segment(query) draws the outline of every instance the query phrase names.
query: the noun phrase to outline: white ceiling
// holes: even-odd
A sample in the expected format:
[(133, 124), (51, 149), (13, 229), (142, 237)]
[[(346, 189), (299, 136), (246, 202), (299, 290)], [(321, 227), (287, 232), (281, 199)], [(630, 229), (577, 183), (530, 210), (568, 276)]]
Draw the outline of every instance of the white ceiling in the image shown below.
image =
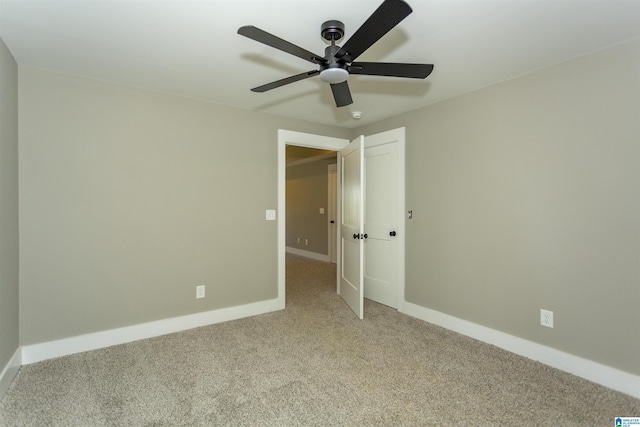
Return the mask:
[[(360, 57), (359, 61), (435, 63), (434, 72), (425, 80), (350, 75), (349, 82), (355, 103), (343, 108), (335, 107), (330, 88), (315, 77), (263, 93), (252, 93), (250, 88), (316, 68), (315, 65), (236, 34), (240, 26), (253, 25), (322, 56), (327, 43), (320, 37), (320, 24), (329, 19), (341, 20), (346, 26), (345, 41), (368, 17), (383, 0), (166, 0), (0, 0), (0, 35), (19, 64), (44, 68), (94, 79), (206, 100), (212, 102), (350, 128), (372, 122), (505, 80), (628, 40), (640, 37), (640, 0), (407, 0), (414, 12)], [(351, 120), (352, 111), (363, 111), (361, 121)]]

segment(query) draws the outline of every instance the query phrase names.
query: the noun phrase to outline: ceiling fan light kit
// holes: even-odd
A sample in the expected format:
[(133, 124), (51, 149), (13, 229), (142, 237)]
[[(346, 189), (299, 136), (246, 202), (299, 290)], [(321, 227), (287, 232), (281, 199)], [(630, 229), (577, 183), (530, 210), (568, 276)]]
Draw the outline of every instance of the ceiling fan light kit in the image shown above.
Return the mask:
[(433, 64), (388, 63), (378, 62), (355, 62), (355, 59), (408, 16), (413, 11), (404, 0), (385, 0), (356, 32), (341, 47), (334, 44), (344, 36), (345, 27), (342, 22), (335, 20), (326, 21), (321, 26), (321, 36), (332, 43), (326, 47), (324, 58), (253, 26), (244, 26), (237, 30), (239, 34), (318, 65), (319, 69), (298, 74), (251, 89), (255, 92), (263, 92), (318, 75), (322, 81), (330, 84), (337, 108), (353, 103), (347, 80), (350, 74), (424, 79), (433, 71)]
[(347, 80), (349, 74), (347, 70), (343, 68), (328, 68), (320, 71), (320, 79), (324, 82), (328, 83), (333, 84), (341, 83)]

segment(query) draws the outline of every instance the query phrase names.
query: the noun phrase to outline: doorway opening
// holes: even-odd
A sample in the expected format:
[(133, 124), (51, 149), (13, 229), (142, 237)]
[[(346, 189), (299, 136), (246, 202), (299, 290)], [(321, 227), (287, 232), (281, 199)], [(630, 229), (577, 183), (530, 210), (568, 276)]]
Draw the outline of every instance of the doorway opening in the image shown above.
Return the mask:
[[(365, 210), (364, 225), (361, 232), (366, 242), (364, 269), (360, 286), (367, 293), (366, 298), (395, 308), (404, 313), (405, 263), (405, 128), (399, 128), (370, 136), (360, 137), (363, 145), (366, 176), (361, 176), (362, 183), (365, 187), (365, 201), (361, 203)], [(285, 309), (286, 245), (287, 241), (286, 228), (286, 152), (287, 146), (304, 147), (339, 152), (349, 145), (349, 140), (283, 130), (278, 130), (278, 242), (277, 247), (278, 269), (278, 309)], [(337, 243), (336, 292), (340, 294), (342, 260), (341, 244)], [(341, 173), (336, 173), (337, 196), (337, 213), (341, 208)], [(340, 218), (336, 218), (337, 230), (344, 225), (340, 223)], [(296, 245), (298, 237), (305, 243), (302, 236), (292, 236)], [(339, 166), (341, 153), (336, 153), (335, 157)], [(340, 242), (340, 238), (336, 233), (336, 240)], [(325, 212), (324, 220), (329, 222)], [(328, 254), (325, 261), (331, 261)], [(353, 264), (347, 263), (347, 269)], [(337, 168), (339, 172), (344, 165)]]
[[(291, 146), (327, 150), (335, 152), (339, 151), (347, 145), (349, 141), (346, 139), (336, 138), (283, 130), (278, 130), (278, 204), (277, 208), (278, 212), (277, 220), (278, 224), (277, 248), (278, 270), (278, 309), (284, 309), (286, 304), (285, 298), (286, 284), (285, 286), (286, 268), (286, 183), (286, 147)], [(296, 243), (298, 236), (293, 236)]]
[[(332, 244), (336, 244), (336, 239), (332, 237), (331, 229), (336, 233), (336, 204), (337, 182), (333, 180), (333, 189), (330, 179), (336, 177), (337, 151), (287, 145), (286, 150), (286, 252), (325, 262), (337, 262), (332, 257)], [(333, 175), (328, 174), (333, 170)]]

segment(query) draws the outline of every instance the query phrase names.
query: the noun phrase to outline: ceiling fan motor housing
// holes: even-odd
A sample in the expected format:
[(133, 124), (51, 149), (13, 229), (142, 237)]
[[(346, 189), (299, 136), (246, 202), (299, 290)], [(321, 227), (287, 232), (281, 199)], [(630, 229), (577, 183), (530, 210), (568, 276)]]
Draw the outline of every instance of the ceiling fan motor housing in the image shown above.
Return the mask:
[(320, 78), (323, 82), (334, 84), (341, 83), (347, 80), (349, 74), (348, 72), (346, 63), (335, 58), (334, 54), (341, 48), (333, 43), (325, 48), (325, 58), (327, 62), (320, 65)]

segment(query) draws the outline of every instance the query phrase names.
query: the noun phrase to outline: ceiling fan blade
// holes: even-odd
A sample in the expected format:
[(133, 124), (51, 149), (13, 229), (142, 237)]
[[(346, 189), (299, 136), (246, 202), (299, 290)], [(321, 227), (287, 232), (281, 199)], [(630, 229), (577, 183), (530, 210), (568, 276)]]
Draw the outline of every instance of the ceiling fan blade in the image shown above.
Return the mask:
[(238, 34), (242, 35), (249, 38), (267, 45), (316, 64), (323, 64), (327, 62), (323, 57), (315, 54), (282, 39), (253, 26), (244, 26), (238, 29)]
[(371, 75), (384, 76), (425, 79), (433, 70), (434, 66), (430, 64), (393, 63), (373, 62), (353, 62), (348, 68), (349, 74)]
[(352, 104), (353, 102), (350, 91), (347, 81), (336, 84), (330, 84), (332, 90), (335, 102), (337, 107), (340, 107)]
[(340, 49), (334, 56), (339, 59), (343, 59), (347, 62), (352, 62), (360, 55), (399, 23), (413, 11), (407, 3), (402, 0), (385, 0)]
[(279, 80), (257, 87), (251, 89), (251, 91), (256, 92), (265, 92), (288, 84), (308, 78), (319, 74), (319, 70), (314, 70), (302, 73)]

